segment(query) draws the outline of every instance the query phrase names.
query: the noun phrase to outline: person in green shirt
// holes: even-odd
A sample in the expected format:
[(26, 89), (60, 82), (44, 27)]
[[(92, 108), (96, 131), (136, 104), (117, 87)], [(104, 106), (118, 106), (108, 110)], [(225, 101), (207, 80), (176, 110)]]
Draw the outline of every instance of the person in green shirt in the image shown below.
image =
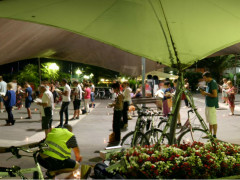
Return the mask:
[(207, 85), (206, 91), (200, 89), (202, 95), (205, 96), (205, 101), (206, 105), (205, 112), (206, 119), (209, 124), (209, 128), (211, 133), (212, 133), (214, 138), (216, 138), (217, 130), (217, 125), (216, 108), (218, 108), (219, 107), (218, 102), (218, 86), (216, 82), (212, 77), (210, 73), (210, 72), (206, 71), (208, 72), (204, 72), (202, 76), (203, 76), (204, 81), (206, 81)]

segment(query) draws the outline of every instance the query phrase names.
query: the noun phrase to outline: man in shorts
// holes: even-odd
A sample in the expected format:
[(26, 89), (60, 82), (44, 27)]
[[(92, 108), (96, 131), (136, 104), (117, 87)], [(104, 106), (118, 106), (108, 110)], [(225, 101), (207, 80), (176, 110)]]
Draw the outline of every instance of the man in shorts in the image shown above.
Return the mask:
[[(64, 173), (71, 172), (79, 168), (79, 162), (82, 161), (82, 157), (80, 154), (80, 150), (77, 143), (75, 135), (72, 132), (72, 126), (66, 124), (61, 128), (53, 128), (50, 133), (49, 132), (45, 141), (44, 142), (50, 147), (46, 149), (45, 149), (39, 154), (37, 158), (40, 165), (47, 169), (46, 175), (50, 178), (52, 178), (59, 174)], [(75, 160), (71, 159), (71, 149), (73, 149), (75, 156)]]
[(211, 75), (210, 72), (206, 71), (208, 72), (204, 72), (202, 76), (203, 76), (204, 81), (206, 81), (207, 85), (206, 91), (200, 89), (202, 95), (205, 96), (206, 107), (205, 110), (206, 119), (209, 124), (209, 128), (211, 134), (212, 133), (214, 138), (216, 138), (217, 130), (217, 123), (216, 108), (218, 108), (219, 107), (218, 102), (218, 86), (215, 80), (213, 80)]
[(53, 95), (51, 91), (47, 90), (46, 86), (42, 85), (41, 85), (39, 89), (41, 94), (43, 94), (42, 98), (42, 102), (38, 102), (37, 104), (41, 106), (40, 111), (41, 109), (42, 123), (42, 128), (45, 132), (45, 137), (47, 137), (47, 135), (52, 129), (52, 122), (53, 110), (54, 102)]

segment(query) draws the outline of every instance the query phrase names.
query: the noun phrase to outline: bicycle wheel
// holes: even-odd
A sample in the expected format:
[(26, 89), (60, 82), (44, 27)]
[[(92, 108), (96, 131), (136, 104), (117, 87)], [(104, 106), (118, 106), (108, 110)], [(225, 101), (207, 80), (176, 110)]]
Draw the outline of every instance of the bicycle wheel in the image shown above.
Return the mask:
[[(141, 145), (139, 146), (149, 145), (148, 139), (146, 137), (143, 133), (139, 132), (137, 132), (135, 140), (133, 143), (133, 146)], [(122, 147), (131, 147), (133, 139), (134, 131), (130, 132), (123, 137), (121, 144)]]
[(158, 130), (159, 128), (162, 132), (167, 123), (167, 120), (161, 120), (158, 125)]
[(150, 145), (156, 144), (161, 136), (162, 135), (162, 131), (158, 129), (153, 129), (148, 131), (145, 133), (145, 137), (146, 136), (148, 140)]
[(202, 138), (207, 136), (207, 134), (203, 129), (197, 128), (192, 128), (192, 133), (190, 129), (189, 129), (186, 131), (182, 132), (179, 136), (178, 140), (177, 141), (178, 145), (180, 144), (187, 143), (191, 143), (195, 141), (205, 143), (209, 140), (204, 138)]

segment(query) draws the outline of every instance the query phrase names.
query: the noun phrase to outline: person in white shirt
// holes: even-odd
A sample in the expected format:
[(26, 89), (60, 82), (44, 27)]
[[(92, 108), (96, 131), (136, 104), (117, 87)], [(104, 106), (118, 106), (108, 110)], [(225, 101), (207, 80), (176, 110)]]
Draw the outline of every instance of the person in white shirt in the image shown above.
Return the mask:
[(80, 108), (81, 104), (82, 94), (83, 92), (81, 87), (77, 81), (74, 81), (73, 84), (75, 88), (74, 92), (73, 93), (73, 102), (74, 110), (74, 114), (72, 118), (69, 120), (79, 119), (80, 112)]
[(52, 129), (52, 124), (53, 110), (54, 104), (53, 95), (51, 91), (47, 90), (46, 86), (42, 85), (41, 85), (39, 89), (41, 94), (43, 94), (42, 98), (42, 102), (38, 102), (37, 104), (41, 106), (40, 111), (41, 111), (42, 121), (42, 129), (45, 130), (45, 137), (47, 137), (47, 135)]
[(131, 103), (131, 94), (132, 90), (129, 86), (128, 82), (123, 82), (122, 86), (123, 88), (123, 94), (124, 98), (123, 102), (124, 101), (122, 113), (123, 117), (123, 124), (124, 124), (123, 128), (127, 128), (128, 126), (128, 112), (129, 106)]
[(4, 77), (0, 76), (0, 112), (3, 112), (3, 100), (2, 96), (5, 96), (6, 94), (7, 88), (7, 84), (4, 80), (3, 82), (3, 78)]
[(62, 86), (63, 84), (64, 88), (63, 92), (60, 92), (60, 95), (62, 95), (62, 104), (60, 112), (59, 111), (60, 117), (60, 124), (56, 127), (63, 127), (63, 113), (65, 113), (65, 124), (68, 124), (68, 107), (70, 103), (71, 100), (70, 95), (71, 95), (71, 91), (70, 87), (67, 83), (67, 80), (65, 79), (62, 80)]

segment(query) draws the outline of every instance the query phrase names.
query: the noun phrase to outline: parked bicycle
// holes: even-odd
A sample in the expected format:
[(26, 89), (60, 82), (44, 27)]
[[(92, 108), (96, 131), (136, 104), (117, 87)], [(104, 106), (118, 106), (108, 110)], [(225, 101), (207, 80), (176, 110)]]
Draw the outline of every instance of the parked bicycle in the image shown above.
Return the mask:
[(147, 121), (146, 117), (152, 115), (146, 110), (149, 108), (140, 108), (137, 106), (136, 106), (138, 113), (138, 117), (136, 121), (136, 123), (135, 130), (128, 133), (122, 138), (121, 145), (123, 147), (132, 147), (138, 145), (144, 146), (145, 145), (149, 145), (148, 139), (147, 138), (144, 133), (145, 126), (147, 125)]
[[(196, 126), (197, 125), (193, 126), (190, 117), (190, 113), (194, 113), (194, 112), (192, 109), (187, 112), (188, 113), (188, 117), (186, 122), (185, 123), (178, 132), (176, 132), (177, 137), (175, 141), (178, 145), (180, 144), (187, 143), (191, 143), (195, 141), (202, 142), (202, 143), (206, 143), (208, 140), (209, 139), (205, 137), (208, 137), (207, 133), (204, 129), (200, 128), (200, 124)], [(170, 141), (169, 132), (163, 135), (162, 143), (166, 144)], [(163, 126), (164, 122), (166, 126), (168, 122), (169, 121), (163, 121), (158, 125)]]
[[(41, 168), (37, 160), (37, 155), (44, 149), (49, 147), (45, 144), (39, 144), (38, 146), (34, 148), (30, 148), (16, 147), (13, 146), (7, 149), (6, 152), (11, 152), (17, 159), (24, 157), (22, 156), (33, 157), (35, 163), (35, 167), (31, 168), (26, 168), (22, 169), (22, 168), (18, 166), (6, 167), (0, 167), (0, 179), (10, 177), (19, 177), (22, 179), (28, 179), (25, 174), (29, 174), (32, 173), (32, 178), (30, 179), (44, 179), (41, 169)], [(20, 155), (20, 151), (32, 154), (33, 155)]]

